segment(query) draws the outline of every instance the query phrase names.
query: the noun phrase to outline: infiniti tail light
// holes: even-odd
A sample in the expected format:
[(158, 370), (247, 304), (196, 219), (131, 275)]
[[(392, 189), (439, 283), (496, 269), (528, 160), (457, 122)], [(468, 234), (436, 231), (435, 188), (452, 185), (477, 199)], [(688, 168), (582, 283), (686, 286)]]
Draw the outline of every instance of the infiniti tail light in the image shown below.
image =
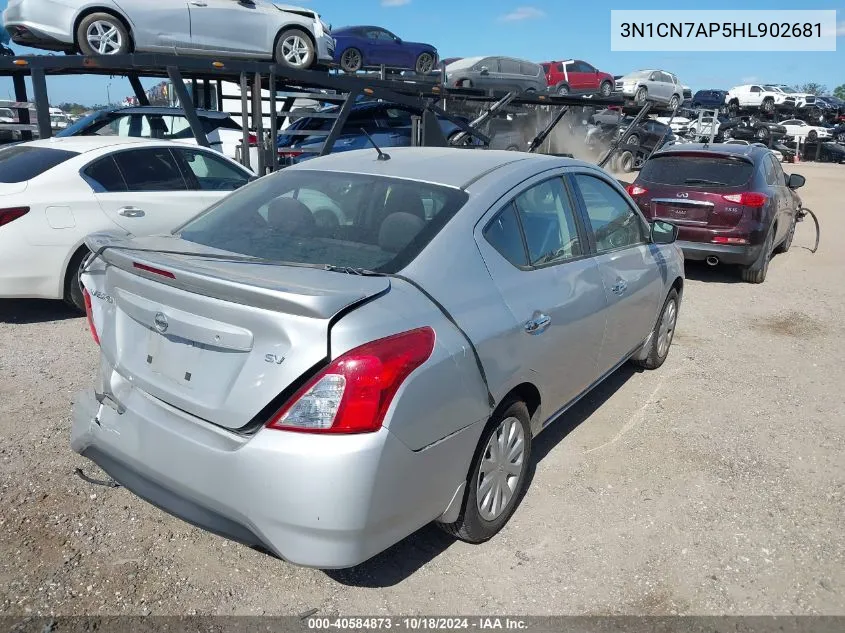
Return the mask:
[(634, 184), (628, 184), (626, 190), (630, 196), (634, 197), (639, 196), (645, 194), (648, 190), (640, 185)]
[(310, 433), (352, 434), (375, 432), (381, 427), (388, 409), (397, 391), (409, 375), (430, 357), (434, 349), (435, 333), (430, 327), (424, 327), (367, 343), (340, 356), (304, 385), (270, 421), (267, 426), (274, 429)]
[(28, 213), (30, 209), (29, 207), (14, 207), (12, 208), (0, 209), (0, 226), (6, 225)]
[(741, 192), (743, 193), (729, 194), (723, 196), (724, 199), (730, 202), (736, 203), (742, 206), (759, 208), (765, 206), (768, 199), (766, 195), (758, 192)]
[(99, 347), (100, 341), (93, 319), (93, 313), (91, 297), (87, 289), (83, 286), (82, 290), (86, 312), (87, 320), (91, 333), (95, 342)]

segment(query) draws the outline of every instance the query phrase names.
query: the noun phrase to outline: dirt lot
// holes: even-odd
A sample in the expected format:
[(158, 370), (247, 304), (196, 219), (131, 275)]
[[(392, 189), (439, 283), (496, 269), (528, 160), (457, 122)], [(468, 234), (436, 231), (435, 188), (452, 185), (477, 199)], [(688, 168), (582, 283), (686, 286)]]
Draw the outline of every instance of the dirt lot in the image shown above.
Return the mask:
[(821, 250), (811, 255), (812, 223), (801, 224), (791, 251), (772, 260), (768, 281), (760, 287), (739, 283), (732, 271), (691, 266), (675, 344), (663, 369), (645, 374), (623, 368), (576, 410), (538, 439), (536, 474), (527, 497), (506, 529), (486, 546), (468, 546), (427, 527), (358, 569), (330, 573), (298, 568), (188, 526), (142, 502), (123, 489), (90, 485), (74, 474), (77, 467), (96, 479), (103, 474), (69, 449), (69, 415), (72, 393), (93, 383), (97, 352), (84, 323), (53, 302), (0, 302), (0, 614), (295, 614), (318, 608), (320, 614), (618, 614), (845, 614), (845, 370), (845, 305), (842, 188), (845, 166), (802, 165), (789, 169), (807, 175), (804, 203), (818, 212), (823, 226)]

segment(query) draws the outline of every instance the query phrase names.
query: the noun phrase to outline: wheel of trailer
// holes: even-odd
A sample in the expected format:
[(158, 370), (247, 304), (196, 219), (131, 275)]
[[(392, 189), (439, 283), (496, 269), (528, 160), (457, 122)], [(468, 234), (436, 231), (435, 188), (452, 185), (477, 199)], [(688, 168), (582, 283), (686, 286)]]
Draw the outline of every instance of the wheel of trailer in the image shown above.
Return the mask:
[(815, 130), (810, 130), (807, 135), (807, 140), (810, 142), (815, 142), (818, 138), (818, 132)]
[(302, 70), (310, 68), (314, 63), (316, 57), (315, 48), (308, 34), (301, 29), (293, 28), (282, 32), (278, 39), (275, 51), (275, 59), (277, 63), (295, 69)]
[(635, 95), (634, 100), (637, 105), (643, 105), (646, 101), (648, 96), (648, 92), (647, 88), (643, 86), (638, 89)]
[(456, 522), (448, 524), (439, 523), (440, 527), (455, 537), (470, 543), (480, 543), (488, 540), (502, 529), (514, 512), (527, 488), (532, 441), (528, 409), (524, 403), (516, 399), (505, 402), (491, 418), (481, 436), (467, 479), (462, 508)]
[(354, 73), (360, 70), (363, 66), (363, 57), (361, 51), (355, 48), (349, 48), (344, 51), (340, 60), (340, 66), (342, 70), (348, 73)]
[(770, 133), (767, 127), (761, 127), (756, 130), (755, 134), (756, 138), (762, 141), (766, 141), (768, 138)]
[(680, 102), (679, 98), (677, 95), (673, 95), (669, 103), (669, 108), (673, 111), (677, 108)]
[(766, 97), (763, 101), (761, 105), (761, 110), (766, 113), (772, 113), (775, 108), (774, 99), (770, 97)]
[(630, 173), (634, 171), (635, 159), (633, 154), (631, 151), (625, 150), (620, 154), (618, 161), (619, 170), (625, 173)]
[(560, 96), (564, 96), (569, 95), (570, 91), (569, 87), (565, 84), (562, 84), (558, 86), (557, 90), (557, 94)]
[(608, 97), (611, 95), (613, 88), (612, 84), (608, 81), (606, 81), (601, 83), (600, 89), (600, 93), (602, 97)]
[(63, 299), (67, 305), (81, 312), (85, 312), (85, 306), (80, 277), (82, 266), (89, 252), (87, 249), (81, 248), (72, 258), (68, 265), (65, 276)]
[(434, 69), (435, 59), (434, 55), (428, 52), (422, 52), (417, 58), (415, 66), (416, 72), (420, 74), (426, 74), (430, 72)]
[(82, 19), (77, 27), (76, 40), (77, 48), (85, 55), (93, 56), (98, 55), (116, 55), (129, 53), (131, 49), (131, 42), (129, 33), (127, 28), (121, 20), (112, 14), (97, 12), (89, 15)]

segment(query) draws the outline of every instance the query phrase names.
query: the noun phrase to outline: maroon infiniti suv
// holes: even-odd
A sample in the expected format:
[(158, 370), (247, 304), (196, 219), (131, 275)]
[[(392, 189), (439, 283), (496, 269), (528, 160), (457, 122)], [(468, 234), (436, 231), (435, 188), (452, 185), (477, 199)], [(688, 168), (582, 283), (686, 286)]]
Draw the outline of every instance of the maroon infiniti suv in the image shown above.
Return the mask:
[(678, 242), (688, 260), (704, 260), (712, 266), (720, 263), (740, 265), (743, 281), (761, 284), (765, 279), (772, 254), (788, 250), (792, 241), (801, 200), (794, 190), (804, 185), (805, 178), (799, 174), (786, 175), (772, 153), (763, 146), (685, 144), (681, 146), (670, 146), (657, 152), (645, 163), (636, 179), (627, 189), (647, 218), (667, 220), (679, 227)]

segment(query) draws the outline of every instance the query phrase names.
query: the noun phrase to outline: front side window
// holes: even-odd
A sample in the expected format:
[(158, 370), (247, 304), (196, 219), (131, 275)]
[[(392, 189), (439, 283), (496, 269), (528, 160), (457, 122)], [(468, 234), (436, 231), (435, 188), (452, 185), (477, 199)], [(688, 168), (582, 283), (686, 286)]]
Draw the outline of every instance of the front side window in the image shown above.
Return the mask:
[(575, 221), (575, 214), (570, 199), (561, 178), (554, 178), (532, 187), (518, 196), (515, 201), (528, 249), (531, 265), (541, 265), (565, 261), (581, 256), (583, 253)]
[(599, 178), (584, 174), (576, 174), (574, 178), (582, 197), (595, 239), (597, 252), (601, 253), (646, 243), (646, 232), (644, 224), (640, 216), (628, 203), (625, 198), (610, 185)]
[(199, 190), (220, 191), (231, 191), (246, 185), (249, 179), (246, 173), (222, 159), (205, 152), (194, 150), (176, 150), (183, 160), (188, 172), (194, 177)]
[(126, 182), (129, 191), (147, 192), (158, 191), (186, 191), (188, 187), (176, 162), (169, 149), (165, 148), (132, 150), (116, 153), (114, 157)]
[(177, 233), (185, 240), (245, 255), (282, 262), (339, 267), (361, 268), (388, 273), (398, 272), (418, 255), (466, 202), (468, 195), (459, 189), (377, 176), (304, 170), (284, 170), (238, 190), (180, 229)]

